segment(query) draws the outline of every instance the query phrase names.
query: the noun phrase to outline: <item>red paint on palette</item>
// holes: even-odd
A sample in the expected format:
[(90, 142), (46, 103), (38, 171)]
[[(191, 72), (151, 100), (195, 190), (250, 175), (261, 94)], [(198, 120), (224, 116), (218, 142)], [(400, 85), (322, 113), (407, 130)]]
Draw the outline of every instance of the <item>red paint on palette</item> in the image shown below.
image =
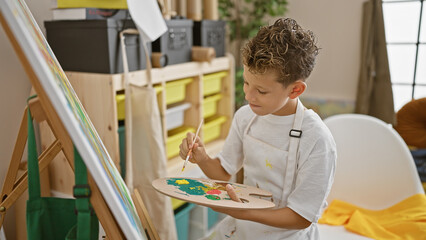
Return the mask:
[(206, 192), (208, 194), (213, 194), (217, 195), (221, 194), (221, 191), (216, 189), (213, 189)]

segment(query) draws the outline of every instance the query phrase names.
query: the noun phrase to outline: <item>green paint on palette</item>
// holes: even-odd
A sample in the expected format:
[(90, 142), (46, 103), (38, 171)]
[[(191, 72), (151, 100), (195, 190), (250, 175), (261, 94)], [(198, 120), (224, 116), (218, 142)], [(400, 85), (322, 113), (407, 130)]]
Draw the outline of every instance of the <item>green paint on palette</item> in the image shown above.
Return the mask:
[[(203, 195), (205, 194), (205, 190), (204, 189), (208, 187), (204, 185), (204, 184), (196, 180), (191, 179), (179, 178), (171, 178), (167, 180), (167, 184), (170, 185), (172, 185), (178, 187), (178, 189), (190, 195)], [(178, 180), (185, 180), (189, 183), (187, 184), (179, 184), (175, 182)]]
[(215, 195), (206, 195), (205, 197), (211, 200), (220, 200), (221, 198), (219, 196)]

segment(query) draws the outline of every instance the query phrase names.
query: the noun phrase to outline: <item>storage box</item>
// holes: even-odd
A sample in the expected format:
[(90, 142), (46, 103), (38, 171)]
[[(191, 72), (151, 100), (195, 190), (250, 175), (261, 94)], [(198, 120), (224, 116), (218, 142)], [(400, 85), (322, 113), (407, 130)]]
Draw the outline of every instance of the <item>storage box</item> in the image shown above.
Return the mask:
[(208, 220), (207, 225), (208, 229), (211, 229), (219, 220), (219, 213), (215, 211), (210, 208), (208, 208), (208, 215), (207, 213), (208, 217)]
[(183, 101), (185, 98), (186, 89), (186, 85), (192, 82), (192, 78), (186, 78), (188, 79), (184, 79), (173, 81), (167, 82), (165, 87), (166, 93), (166, 103), (167, 105)]
[(212, 141), (220, 137), (221, 131), (221, 125), (226, 121), (226, 117), (224, 116), (221, 116), (217, 117), (212, 117), (205, 120), (206, 123), (205, 123), (203, 127), (204, 139), (204, 143), (207, 143)]
[(201, 21), (195, 21), (193, 30), (194, 40), (194, 46), (212, 47), (215, 49), (217, 57), (221, 57), (225, 55), (225, 52), (226, 22), (221, 20), (203, 20)]
[(167, 59), (169, 65), (187, 62), (191, 62), (191, 49), (193, 45), (193, 34), (192, 36), (193, 21), (188, 19), (174, 19), (170, 20), (165, 21), (168, 28), (168, 31), (165, 33), (158, 39), (152, 43), (153, 52), (161, 52)]
[(121, 120), (125, 120), (125, 94), (118, 94), (116, 95), (117, 109), (117, 117), (119, 121)]
[(95, 8), (116, 9), (126, 9), (128, 8), (126, 0), (107, 0), (109, 1), (101, 0), (57, 0), (57, 7), (60, 8)]
[(166, 110), (166, 130), (171, 130), (171, 129), (179, 127), (183, 125), (184, 121), (184, 111), (190, 108), (191, 104), (189, 103), (183, 103), (185, 104), (180, 104), (167, 109)]
[(205, 75), (202, 77), (203, 81), (203, 95), (205, 96), (217, 93), (220, 93), (221, 89), (222, 82), (222, 78), (226, 76), (227, 74), (227, 72), (218, 72), (216, 73)]
[(125, 126), (119, 126), (118, 130), (119, 140), (119, 147), (120, 165), (121, 175), (123, 179), (125, 179), (126, 173), (126, 157), (125, 132)]
[(209, 97), (204, 98), (203, 101), (203, 117), (206, 118), (207, 118), (216, 114), (217, 112), (217, 103), (222, 97), (222, 95), (221, 94), (217, 94)]
[[(62, 67), (66, 71), (71, 71), (101, 73), (106, 73), (111, 74), (123, 72), (123, 67), (119, 37), (119, 32), (128, 28), (136, 28), (132, 20), (126, 20), (107, 19), (103, 20), (81, 20), (45, 21), (47, 40)], [(125, 39), (127, 56), (129, 67), (129, 71), (141, 70), (146, 68), (146, 61), (144, 49), (139, 40), (139, 35), (126, 35)], [(152, 47), (148, 46), (149, 55)]]
[(56, 8), (52, 10), (53, 20), (91, 20), (95, 19), (99, 20), (100, 19), (102, 20), (107, 18), (123, 20), (126, 19), (130, 19), (130, 12), (126, 9), (111, 9), (89, 8)]
[[(117, 109), (117, 117), (119, 121), (124, 120), (125, 120), (125, 95), (123, 92), (122, 94), (118, 94), (116, 95)], [(162, 90), (163, 89), (161, 85), (154, 86), (154, 88), (158, 95)], [(159, 100), (159, 96), (157, 95), (157, 99)]]
[(184, 126), (168, 131), (168, 137), (166, 141), (166, 145), (167, 151), (166, 156), (167, 154), (167, 158), (171, 158), (176, 156), (178, 155), (180, 150), (179, 147), (182, 141), (186, 136), (187, 132), (195, 132), (195, 129), (191, 127), (186, 127)]
[(184, 204), (188, 202), (174, 198), (170, 198), (171, 200), (173, 210), (175, 210), (182, 206)]
[(193, 209), (195, 205), (190, 203), (187, 203), (175, 212), (175, 221), (177, 233), (177, 236), (179, 240), (185, 240), (190, 238), (188, 238), (189, 228), (189, 223), (190, 213), (192, 209)]

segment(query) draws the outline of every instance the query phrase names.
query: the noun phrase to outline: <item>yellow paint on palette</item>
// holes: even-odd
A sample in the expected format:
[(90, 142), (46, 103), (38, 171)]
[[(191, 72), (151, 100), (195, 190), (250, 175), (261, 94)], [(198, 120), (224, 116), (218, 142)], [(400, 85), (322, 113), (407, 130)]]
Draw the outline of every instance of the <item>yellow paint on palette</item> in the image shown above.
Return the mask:
[(270, 167), (268, 168), (272, 169), (272, 166), (270, 162), (266, 159), (265, 158), (266, 167)]
[(189, 184), (189, 182), (187, 180), (183, 179), (179, 180), (176, 180), (176, 183), (180, 185)]

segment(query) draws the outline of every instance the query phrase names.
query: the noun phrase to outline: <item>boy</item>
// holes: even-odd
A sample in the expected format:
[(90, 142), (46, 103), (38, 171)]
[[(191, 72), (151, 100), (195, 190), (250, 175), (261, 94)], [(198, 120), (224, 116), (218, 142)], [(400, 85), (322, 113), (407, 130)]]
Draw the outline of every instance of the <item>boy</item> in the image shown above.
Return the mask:
[[(309, 76), (314, 66), (318, 51), (313, 33), (302, 29), (293, 19), (279, 19), (273, 25), (261, 28), (257, 35), (246, 44), (242, 51), (244, 70), (244, 92), (248, 105), (242, 107), (235, 114), (231, 128), (221, 153), (215, 159), (208, 156), (200, 139), (192, 142), (194, 134), (189, 133), (180, 146), (180, 155), (184, 160), (189, 149), (193, 147), (190, 161), (197, 164), (209, 178), (227, 181), (244, 166), (244, 184), (255, 186), (272, 192), (275, 209), (251, 210), (214, 209), (232, 216), (224, 219), (210, 237), (217, 239), (320, 239), (316, 223), (320, 216), (333, 181), (336, 159), (336, 150), (335, 143), (328, 129), (315, 112), (305, 109), (298, 98), (306, 89), (305, 79)], [(232, 188), (229, 184), (226, 189), (233, 200), (240, 201)]]

